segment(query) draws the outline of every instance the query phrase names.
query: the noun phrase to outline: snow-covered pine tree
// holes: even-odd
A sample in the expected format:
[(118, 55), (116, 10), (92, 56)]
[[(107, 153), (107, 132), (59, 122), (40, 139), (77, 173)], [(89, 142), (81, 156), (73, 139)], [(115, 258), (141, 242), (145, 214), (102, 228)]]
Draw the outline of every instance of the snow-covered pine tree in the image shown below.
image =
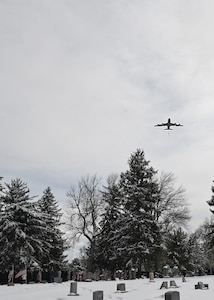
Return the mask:
[(100, 223), (100, 232), (97, 238), (96, 247), (96, 257), (95, 261), (100, 269), (105, 268), (113, 272), (114, 272), (116, 268), (121, 268), (124, 261), (124, 258), (121, 262), (117, 248), (118, 248), (117, 237), (117, 229), (120, 225), (121, 207), (119, 188), (117, 182), (118, 176), (114, 174), (108, 177), (107, 181), (107, 185), (102, 193), (104, 202), (105, 210), (102, 215), (102, 219)]
[(46, 230), (44, 233), (44, 238), (46, 242), (50, 245), (49, 251), (45, 253), (42, 257), (42, 265), (47, 266), (51, 263), (56, 267), (61, 267), (63, 263), (64, 258), (65, 258), (63, 254), (65, 249), (64, 247), (63, 234), (60, 228), (61, 222), (60, 220), (62, 215), (61, 211), (55, 198), (52, 192), (50, 187), (47, 187), (43, 192), (42, 198), (38, 201), (38, 206), (40, 211), (44, 216), (44, 220), (46, 224)]
[(18, 267), (28, 266), (34, 263), (40, 264), (40, 259), (48, 245), (43, 239), (43, 233), (46, 229), (46, 225), (41, 214), (37, 209), (36, 201), (33, 201), (35, 197), (29, 197), (29, 189), (26, 184), (19, 179), (14, 180), (11, 180), (11, 184), (5, 183), (6, 187), (1, 194), (2, 207), (0, 213), (0, 255), (1, 253), (0, 267), (4, 269), (12, 265)]
[(198, 229), (194, 232), (189, 235), (188, 244), (187, 242), (187, 247), (189, 262), (186, 268), (194, 274), (199, 274), (201, 270), (205, 270), (205, 267), (208, 260), (209, 254), (210, 254), (208, 246), (206, 243), (207, 236), (206, 238), (207, 233), (204, 233), (205, 229), (203, 225), (200, 225)]
[(4, 190), (3, 189), (3, 187), (1, 182), (3, 179), (4, 178), (0, 176), (0, 191)]
[(123, 256), (127, 258), (127, 262), (130, 258), (134, 262), (138, 262), (140, 266), (143, 262), (149, 269), (153, 268), (157, 268), (156, 261), (157, 254), (160, 248), (160, 237), (158, 224), (155, 220), (156, 210), (156, 202), (159, 196), (158, 191), (158, 185), (155, 178), (156, 171), (149, 164), (150, 162), (145, 159), (144, 151), (138, 148), (137, 151), (133, 153), (128, 161), (129, 166), (129, 170), (121, 174), (119, 185), (122, 198), (122, 203), (124, 212), (122, 217), (119, 235), (121, 236), (118, 240), (119, 244), (119, 250)]
[(214, 208), (213, 210), (214, 204), (214, 186), (212, 186), (211, 189), (212, 192), (211, 199), (207, 201), (208, 205), (211, 207), (210, 210), (214, 215)]
[(170, 232), (166, 240), (166, 248), (167, 252), (168, 262), (171, 266), (175, 265), (179, 267), (180, 270), (185, 267), (187, 269), (191, 268), (190, 267), (190, 261), (191, 259), (189, 253), (189, 241), (188, 234), (181, 229), (183, 228), (177, 228), (179, 229), (175, 229), (172, 233)]

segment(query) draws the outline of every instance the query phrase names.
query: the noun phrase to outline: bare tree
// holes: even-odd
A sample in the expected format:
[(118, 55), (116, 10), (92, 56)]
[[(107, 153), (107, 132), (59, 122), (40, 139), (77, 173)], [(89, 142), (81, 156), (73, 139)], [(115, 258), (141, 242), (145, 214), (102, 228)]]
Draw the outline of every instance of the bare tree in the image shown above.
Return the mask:
[(94, 253), (96, 238), (99, 230), (99, 226), (98, 226), (102, 212), (103, 212), (102, 197), (100, 187), (101, 183), (101, 179), (96, 175), (89, 177), (91, 176), (82, 177), (77, 186), (71, 186), (70, 191), (66, 194), (69, 202), (67, 211), (68, 225), (70, 229), (71, 233), (70, 238), (73, 242), (78, 240), (82, 235), (86, 238), (89, 244), (89, 254), (88, 252), (89, 260), (88, 269), (93, 270)]
[(180, 185), (177, 189), (175, 186), (175, 182), (176, 180), (174, 174), (170, 173), (166, 173), (162, 172), (158, 181), (159, 185), (159, 189), (160, 195), (159, 200), (157, 203), (157, 221), (159, 221), (163, 227), (164, 230), (168, 231), (172, 229), (178, 228), (180, 227), (187, 228), (189, 220), (191, 219), (187, 201), (185, 197), (185, 189)]

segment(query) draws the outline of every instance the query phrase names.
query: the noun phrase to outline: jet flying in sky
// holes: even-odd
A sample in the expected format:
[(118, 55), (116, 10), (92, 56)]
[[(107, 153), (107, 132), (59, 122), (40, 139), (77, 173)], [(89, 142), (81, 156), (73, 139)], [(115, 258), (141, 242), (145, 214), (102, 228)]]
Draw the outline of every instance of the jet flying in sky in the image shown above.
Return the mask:
[(154, 125), (155, 127), (158, 126), (166, 126), (165, 130), (171, 130), (173, 129), (169, 127), (174, 126), (183, 126), (183, 125), (175, 123), (172, 123), (170, 119), (170, 117), (166, 123), (163, 123)]

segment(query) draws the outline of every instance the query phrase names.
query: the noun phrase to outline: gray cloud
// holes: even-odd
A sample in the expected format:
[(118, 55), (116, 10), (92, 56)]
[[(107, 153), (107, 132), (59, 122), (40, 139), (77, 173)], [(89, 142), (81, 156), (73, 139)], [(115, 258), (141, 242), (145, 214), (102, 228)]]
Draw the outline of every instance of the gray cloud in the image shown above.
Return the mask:
[[(131, 153), (140, 147), (144, 149), (147, 158), (156, 169), (174, 173), (177, 177), (177, 182), (186, 188), (188, 200), (191, 204), (192, 219), (193, 228), (204, 221), (210, 214), (206, 201), (211, 195), (210, 188), (213, 180), (212, 163), (212, 151), (214, 144), (212, 137), (214, 104), (213, 100), (214, 56), (213, 18), (212, 13), (214, 5), (211, 0), (206, 2), (177, 0), (156, 2), (135, 0), (136, 1), (72, 1), (25, 1), (0, 1), (0, 33), (2, 45), (0, 49), (1, 103), (0, 119), (1, 147), (0, 159), (2, 176), (7, 180), (19, 177), (27, 182), (35, 194), (41, 193), (47, 186), (51, 186), (57, 197), (62, 202), (71, 184), (78, 181), (81, 176), (97, 173), (105, 179), (110, 173), (124, 171), (127, 167), (127, 161)], [(154, 124), (166, 121), (168, 117), (185, 125), (169, 133), (159, 128), (154, 128)]]

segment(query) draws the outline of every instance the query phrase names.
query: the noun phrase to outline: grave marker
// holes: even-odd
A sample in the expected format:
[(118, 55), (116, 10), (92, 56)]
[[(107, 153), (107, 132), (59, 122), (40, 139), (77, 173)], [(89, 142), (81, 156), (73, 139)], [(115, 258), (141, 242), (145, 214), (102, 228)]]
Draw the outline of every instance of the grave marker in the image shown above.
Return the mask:
[(70, 294), (69, 292), (68, 296), (77, 296), (80, 294), (77, 294), (77, 282), (71, 282), (70, 285)]
[(180, 296), (179, 292), (175, 291), (168, 291), (170, 292), (166, 292), (165, 295), (165, 300), (180, 300)]
[(209, 288), (208, 284), (204, 284), (203, 282), (199, 282), (197, 283), (199, 284), (195, 285), (195, 289), (208, 289)]
[(170, 287), (174, 287), (178, 288), (178, 287), (173, 279), (172, 281), (171, 279), (170, 283)]
[(125, 287), (125, 283), (120, 283), (118, 284), (117, 285), (117, 292), (125, 293), (126, 292)]
[(103, 291), (97, 290), (99, 291), (94, 291), (93, 294), (93, 300), (103, 300)]
[(168, 282), (167, 281), (163, 281), (161, 286), (160, 289), (164, 288), (167, 289), (168, 289)]
[(154, 274), (155, 273), (151, 272), (150, 271), (149, 276), (150, 281), (154, 281)]

